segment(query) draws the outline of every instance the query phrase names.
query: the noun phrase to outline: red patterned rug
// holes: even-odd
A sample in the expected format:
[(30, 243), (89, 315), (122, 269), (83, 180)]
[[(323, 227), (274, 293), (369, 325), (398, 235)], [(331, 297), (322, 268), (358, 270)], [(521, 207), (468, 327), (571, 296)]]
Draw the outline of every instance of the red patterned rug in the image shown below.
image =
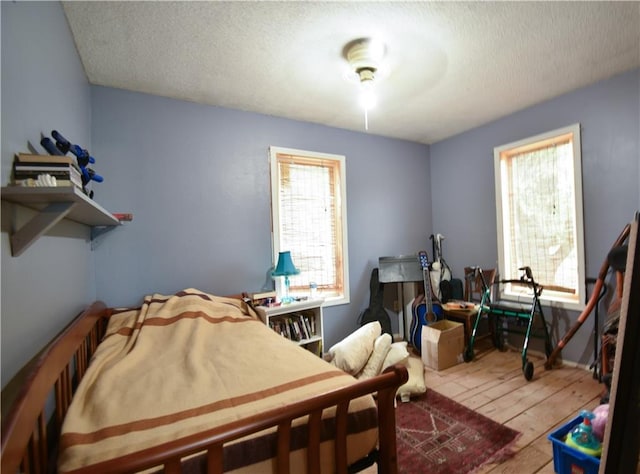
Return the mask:
[(396, 413), (396, 427), (399, 470), (399, 474), (444, 474), (453, 473), (460, 474), (469, 473), (486, 463), (504, 461), (512, 456), (511, 446), (518, 437), (520, 433), (475, 412), (452, 400), (432, 390), (428, 390), (425, 394), (406, 403), (399, 403)]

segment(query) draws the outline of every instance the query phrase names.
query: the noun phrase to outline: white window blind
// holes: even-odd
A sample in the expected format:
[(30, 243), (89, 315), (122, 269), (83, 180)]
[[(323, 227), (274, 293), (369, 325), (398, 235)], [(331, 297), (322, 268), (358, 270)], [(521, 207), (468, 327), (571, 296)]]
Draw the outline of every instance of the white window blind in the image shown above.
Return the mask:
[(271, 147), (273, 232), (274, 236), (274, 259), (280, 251), (290, 250), (294, 263), (301, 273), (290, 278), (292, 294), (308, 292), (310, 283), (315, 283), (321, 296), (343, 302), (348, 295), (346, 281), (346, 216), (344, 180), (344, 156), (332, 155)]
[(543, 299), (578, 309), (583, 305), (585, 288), (584, 257), (582, 230), (582, 206), (579, 125), (570, 127), (497, 148), (495, 152), (499, 247), (499, 266), (502, 279), (517, 279), (521, 274), (520, 267), (531, 266), (536, 281), (544, 286)]

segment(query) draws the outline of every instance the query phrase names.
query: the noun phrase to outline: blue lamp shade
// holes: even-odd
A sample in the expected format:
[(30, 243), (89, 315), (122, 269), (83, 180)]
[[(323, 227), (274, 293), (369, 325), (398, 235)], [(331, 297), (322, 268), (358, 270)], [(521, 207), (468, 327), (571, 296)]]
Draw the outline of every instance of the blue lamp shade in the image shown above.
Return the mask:
[(284, 251), (279, 253), (278, 261), (275, 270), (272, 271), (271, 276), (286, 276), (299, 274), (300, 270), (296, 268), (292, 260), (290, 251)]

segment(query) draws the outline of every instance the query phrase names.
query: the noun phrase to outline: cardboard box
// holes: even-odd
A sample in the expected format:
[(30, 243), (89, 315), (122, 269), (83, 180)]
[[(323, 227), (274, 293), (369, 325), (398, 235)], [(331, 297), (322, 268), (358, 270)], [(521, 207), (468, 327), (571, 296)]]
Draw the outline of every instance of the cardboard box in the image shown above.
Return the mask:
[(464, 341), (464, 328), (462, 323), (446, 320), (440, 320), (422, 328), (422, 361), (426, 366), (436, 370), (443, 370), (459, 363), (463, 361)]

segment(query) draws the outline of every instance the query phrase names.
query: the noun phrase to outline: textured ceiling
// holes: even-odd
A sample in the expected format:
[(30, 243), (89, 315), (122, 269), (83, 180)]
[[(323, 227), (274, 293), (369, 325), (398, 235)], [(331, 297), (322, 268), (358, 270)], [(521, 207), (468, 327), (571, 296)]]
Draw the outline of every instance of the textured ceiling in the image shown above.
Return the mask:
[(640, 2), (218, 2), (62, 2), (82, 61), (90, 83), (328, 125), (364, 132), (364, 117), (357, 101), (357, 84), (348, 79), (349, 68), (341, 53), (345, 44), (357, 37), (374, 37), (385, 42), (387, 51), (376, 87), (378, 106), (369, 114), (369, 133), (425, 143), (432, 143), (621, 72), (640, 67)]

